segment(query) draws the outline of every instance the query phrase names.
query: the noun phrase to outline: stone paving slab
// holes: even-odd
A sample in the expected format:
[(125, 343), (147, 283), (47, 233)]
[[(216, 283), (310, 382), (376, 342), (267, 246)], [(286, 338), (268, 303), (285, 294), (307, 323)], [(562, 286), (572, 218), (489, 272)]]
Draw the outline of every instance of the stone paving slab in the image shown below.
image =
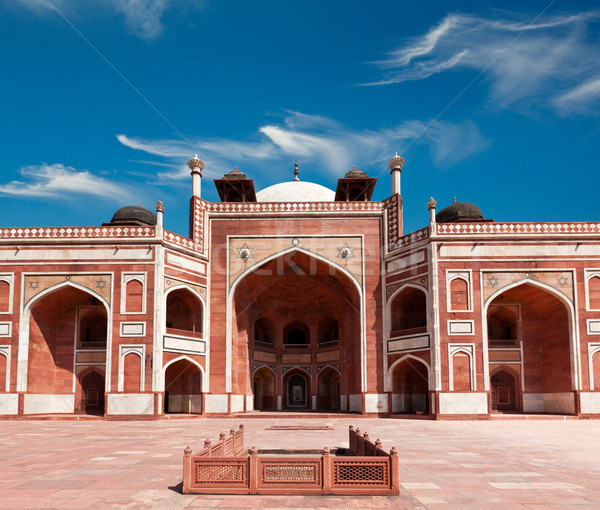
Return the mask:
[(333, 424), (333, 430), (265, 430), (273, 425), (297, 426), (299, 419), (270, 417), (245, 421), (245, 446), (264, 448), (314, 448), (347, 446), (349, 424), (358, 427), (373, 439), (381, 438), (385, 450), (395, 446), (400, 452), (401, 495), (396, 497), (352, 496), (297, 496), (181, 495), (183, 449), (189, 445), (195, 450), (201, 448), (205, 438), (217, 439), (219, 432), (238, 427), (241, 418), (197, 419), (140, 422), (74, 421), (0, 421), (0, 508), (141, 509), (217, 509), (221, 508), (254, 509), (300, 508), (305, 509), (462, 509), (532, 510), (581, 508), (600, 510), (600, 424), (596, 421), (554, 421), (550, 420), (466, 421), (447, 422), (365, 418), (300, 419), (302, 427)]

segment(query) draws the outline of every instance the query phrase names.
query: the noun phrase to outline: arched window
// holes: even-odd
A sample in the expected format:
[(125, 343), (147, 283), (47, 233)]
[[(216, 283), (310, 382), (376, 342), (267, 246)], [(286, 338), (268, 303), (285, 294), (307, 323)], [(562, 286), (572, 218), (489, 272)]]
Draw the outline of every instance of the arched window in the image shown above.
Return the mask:
[(300, 321), (295, 321), (288, 324), (284, 329), (284, 344), (290, 348), (308, 348), (310, 343), (309, 328), (305, 324)]
[(272, 322), (266, 317), (263, 317), (258, 319), (255, 323), (254, 328), (254, 339), (255, 343), (263, 343), (271, 345), (275, 344), (275, 328)]
[(468, 287), (467, 281), (462, 278), (454, 278), (450, 284), (450, 298), (451, 310), (455, 310), (459, 311), (464, 310), (469, 310)]
[(125, 356), (123, 363), (124, 376), (123, 380), (124, 382), (123, 391), (126, 393), (140, 392), (141, 383), (141, 358), (136, 354), (130, 353)]
[(130, 280), (126, 285), (126, 313), (143, 313), (143, 284), (138, 280)]
[(189, 291), (185, 289), (180, 289), (170, 293), (167, 298), (166, 327), (173, 330), (172, 333), (176, 333), (180, 330), (184, 334), (192, 333), (196, 336), (201, 336), (203, 330), (202, 315), (202, 305), (198, 298)]
[(412, 287), (407, 287), (396, 295), (391, 305), (391, 336), (398, 336), (401, 334), (407, 334), (406, 330), (418, 328), (422, 328), (427, 326), (427, 317), (426, 296), (424, 292)]
[(490, 347), (516, 346), (517, 342), (517, 325), (518, 313), (516, 309), (500, 306), (502, 307), (490, 308), (488, 315), (488, 338)]
[(588, 280), (589, 305), (590, 309), (596, 310), (600, 310), (600, 276), (594, 276)]
[(4, 280), (0, 280), (0, 313), (4, 312), (8, 312), (10, 309), (10, 284)]
[(339, 327), (338, 322), (335, 318), (331, 317), (325, 317), (320, 321), (318, 329), (318, 340), (319, 344), (333, 342), (337, 343), (339, 340)]
[(79, 346), (86, 348), (106, 348), (107, 334), (107, 319), (103, 310), (97, 309), (93, 309), (85, 312), (80, 316), (79, 331)]

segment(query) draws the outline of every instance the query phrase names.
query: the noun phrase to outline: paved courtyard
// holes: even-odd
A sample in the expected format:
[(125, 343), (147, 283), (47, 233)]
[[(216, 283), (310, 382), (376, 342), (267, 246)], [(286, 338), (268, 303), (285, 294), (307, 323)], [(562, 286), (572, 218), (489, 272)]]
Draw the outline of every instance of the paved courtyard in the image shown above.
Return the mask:
[[(173, 509), (192, 508), (355, 508), (499, 509), (505, 510), (520, 509), (573, 508), (600, 509), (600, 421), (521, 420), (441, 422), (427, 421), (338, 417), (334, 418), (177, 419), (150, 422), (60, 421), (0, 421), (0, 508), (136, 509), (141, 508)], [(370, 433), (371, 439), (381, 438), (385, 450), (395, 445), (400, 453), (401, 495), (396, 497), (279, 496), (189, 496), (180, 494), (183, 448), (189, 444), (195, 450), (200, 448), (205, 438), (217, 438), (220, 431), (235, 427), (244, 421), (247, 447), (319, 448), (325, 446), (347, 446), (347, 430), (350, 423)], [(290, 431), (264, 430), (275, 423), (285, 425), (334, 425), (334, 430)]]

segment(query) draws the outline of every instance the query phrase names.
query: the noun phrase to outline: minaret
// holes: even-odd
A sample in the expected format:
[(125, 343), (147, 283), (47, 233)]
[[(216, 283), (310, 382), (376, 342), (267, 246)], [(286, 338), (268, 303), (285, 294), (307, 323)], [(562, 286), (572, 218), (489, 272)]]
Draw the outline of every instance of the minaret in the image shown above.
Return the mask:
[(187, 164), (191, 170), (192, 178), (193, 197), (201, 198), (201, 184), (202, 172), (205, 168), (205, 164), (195, 155), (195, 157), (189, 160)]
[(429, 219), (430, 235), (436, 234), (436, 207), (437, 203), (432, 196), (427, 204), (429, 215)]
[(161, 229), (163, 228), (163, 215), (165, 207), (163, 203), (160, 199), (155, 206), (157, 218), (157, 227)]
[(404, 163), (404, 159), (395, 152), (395, 156), (389, 161), (388, 165), (391, 171), (392, 181), (392, 195), (401, 195), (401, 168)]

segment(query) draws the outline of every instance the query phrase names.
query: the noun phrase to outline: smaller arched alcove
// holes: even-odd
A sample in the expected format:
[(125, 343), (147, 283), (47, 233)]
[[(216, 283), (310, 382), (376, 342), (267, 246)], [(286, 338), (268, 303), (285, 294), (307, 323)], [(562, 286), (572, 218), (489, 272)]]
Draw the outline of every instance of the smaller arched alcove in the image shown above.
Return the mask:
[(107, 335), (107, 320), (105, 312), (103, 308), (99, 307), (87, 310), (80, 314), (79, 327), (79, 344), (80, 348), (93, 349), (106, 349)]
[(308, 349), (310, 345), (310, 335), (308, 326), (300, 321), (296, 320), (286, 325), (284, 329), (284, 348), (289, 349)]
[(202, 337), (203, 327), (203, 307), (200, 299), (187, 289), (178, 289), (170, 293), (167, 297), (166, 324), (167, 332), (173, 334), (181, 334), (187, 336), (195, 336)]
[(259, 410), (274, 410), (276, 405), (275, 396), (275, 377), (272, 371), (266, 367), (262, 367), (254, 373), (253, 380), (254, 409)]
[(5, 313), (9, 312), (10, 308), (10, 284), (4, 280), (0, 280), (0, 313)]
[(589, 308), (592, 310), (600, 310), (600, 276), (594, 276), (588, 279), (588, 290)]
[(513, 347), (517, 346), (518, 338), (518, 309), (514, 307), (500, 306), (498, 307), (490, 307), (487, 320), (488, 326), (488, 341), (489, 347)]
[(143, 301), (144, 296), (143, 291), (143, 283), (137, 279), (133, 279), (127, 282), (125, 291), (126, 293), (126, 300), (125, 311), (128, 313), (143, 313), (144, 310)]
[(319, 323), (318, 328), (318, 338), (319, 346), (328, 346), (337, 345), (339, 341), (339, 325), (337, 320), (331, 316), (327, 316), (322, 319)]
[(273, 347), (275, 343), (275, 325), (268, 317), (262, 317), (255, 321), (254, 328), (254, 341), (255, 345), (263, 346), (268, 347)]
[(425, 332), (427, 325), (427, 305), (425, 292), (414, 287), (406, 287), (394, 297), (391, 306), (391, 329), (390, 336), (394, 337), (422, 332)]

